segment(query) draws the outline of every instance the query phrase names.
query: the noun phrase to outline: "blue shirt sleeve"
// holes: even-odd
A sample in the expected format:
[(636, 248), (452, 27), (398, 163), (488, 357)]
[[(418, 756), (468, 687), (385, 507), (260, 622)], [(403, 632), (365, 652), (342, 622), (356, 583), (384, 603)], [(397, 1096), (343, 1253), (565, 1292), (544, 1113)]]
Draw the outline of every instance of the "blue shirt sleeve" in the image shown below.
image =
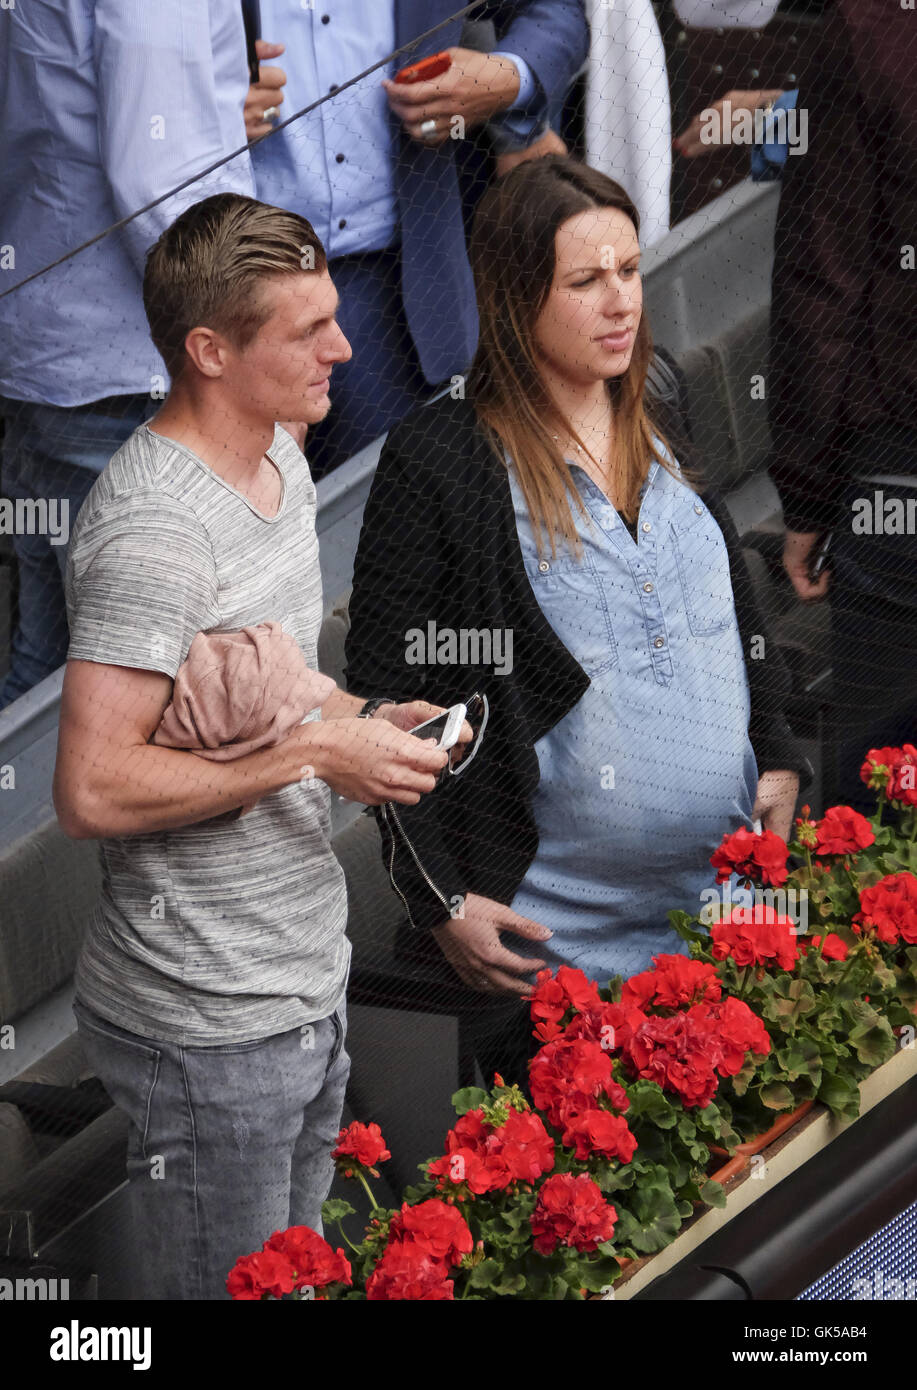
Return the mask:
[(133, 221), (123, 230), (131, 258), (142, 273), (146, 250), (186, 207), (214, 193), (228, 191), (255, 196), (242, 107), (248, 86), (241, 8), (228, 6), (215, 29), (211, 31), (211, 6), (184, 5), (180, 0), (158, 0), (152, 15), (147, 0), (96, 0), (94, 7), (94, 52), (97, 84), (99, 152), (117, 215), (122, 218), (156, 199), (233, 150), (242, 148), (244, 153)]
[(500, 56), (513, 62), (519, 74), (520, 89), (512, 106), (486, 123), (497, 153), (524, 149), (543, 133), (546, 124), (547, 104), (543, 91), (529, 64), (511, 52), (496, 50), (490, 56)]

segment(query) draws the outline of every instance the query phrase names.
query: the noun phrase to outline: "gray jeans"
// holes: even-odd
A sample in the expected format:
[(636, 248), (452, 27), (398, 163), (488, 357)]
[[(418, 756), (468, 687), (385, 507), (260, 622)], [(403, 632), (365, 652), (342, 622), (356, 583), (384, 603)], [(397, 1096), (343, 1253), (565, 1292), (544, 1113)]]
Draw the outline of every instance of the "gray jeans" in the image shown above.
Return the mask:
[(228, 1298), (225, 1279), (238, 1257), (258, 1250), (271, 1234), (292, 1225), (308, 1225), (321, 1232), (321, 1207), (334, 1176), (330, 1152), (339, 1130), (350, 1061), (344, 1046), (346, 1015), (344, 1007), (316, 1023), (262, 1039), (223, 1046), (183, 1047), (129, 1033), (103, 1019), (76, 1000), (73, 1007), (85, 1056), (112, 1099), (130, 1118), (127, 1162), (137, 1297), (146, 1300), (211, 1300)]

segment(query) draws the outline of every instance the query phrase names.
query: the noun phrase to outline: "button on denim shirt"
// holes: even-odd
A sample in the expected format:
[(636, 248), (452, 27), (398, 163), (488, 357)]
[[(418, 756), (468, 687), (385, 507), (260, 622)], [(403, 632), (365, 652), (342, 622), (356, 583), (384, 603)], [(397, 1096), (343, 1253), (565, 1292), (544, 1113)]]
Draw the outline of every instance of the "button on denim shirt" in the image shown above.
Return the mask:
[(545, 958), (552, 969), (566, 962), (603, 984), (614, 974), (628, 975), (651, 967), (653, 954), (686, 950), (666, 920), (670, 908), (699, 913), (716, 878), (708, 858), (726, 832), (750, 826), (758, 770), (748, 734), (749, 693), (723, 535), (706, 506), (683, 482), (654, 461), (642, 490), (636, 543), (613, 506), (579, 465), (570, 463), (590, 520), (575, 515), (583, 549), (582, 561), (559, 541), (557, 558), (538, 555), (527, 508), (512, 466), (509, 471), (519, 539), (528, 578), (546, 619), (592, 680), (582, 698), (535, 746), (541, 775), (533, 806), (540, 846), (511, 906), (516, 911), (549, 927), (555, 935), (545, 944), (512, 939), (511, 949)]

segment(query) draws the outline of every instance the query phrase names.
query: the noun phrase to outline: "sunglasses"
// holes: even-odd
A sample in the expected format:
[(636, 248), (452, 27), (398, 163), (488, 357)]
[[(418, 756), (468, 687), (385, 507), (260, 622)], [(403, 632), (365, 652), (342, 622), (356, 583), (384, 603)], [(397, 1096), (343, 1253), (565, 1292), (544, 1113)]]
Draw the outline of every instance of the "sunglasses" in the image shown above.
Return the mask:
[(456, 777), (464, 772), (473, 760), (479, 750), (489, 715), (489, 703), (485, 694), (476, 692), (466, 702), (466, 720), (472, 727), (474, 735), (472, 742), (467, 746), (459, 759), (453, 761), (454, 748), (448, 751), (448, 763), (443, 773)]

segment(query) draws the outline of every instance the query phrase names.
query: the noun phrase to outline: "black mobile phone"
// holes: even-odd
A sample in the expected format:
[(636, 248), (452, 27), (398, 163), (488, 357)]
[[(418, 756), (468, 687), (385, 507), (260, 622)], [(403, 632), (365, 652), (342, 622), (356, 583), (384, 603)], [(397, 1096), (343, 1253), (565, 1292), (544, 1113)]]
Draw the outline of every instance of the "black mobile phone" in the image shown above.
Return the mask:
[(809, 577), (811, 583), (817, 583), (827, 562), (828, 553), (832, 536), (832, 532), (827, 532), (810, 560)]
[(260, 5), (259, 0), (242, 0), (242, 8), (247, 58), (250, 79), (251, 85), (257, 85), (260, 79), (260, 68), (255, 46), (256, 40), (261, 37), (261, 28)]

